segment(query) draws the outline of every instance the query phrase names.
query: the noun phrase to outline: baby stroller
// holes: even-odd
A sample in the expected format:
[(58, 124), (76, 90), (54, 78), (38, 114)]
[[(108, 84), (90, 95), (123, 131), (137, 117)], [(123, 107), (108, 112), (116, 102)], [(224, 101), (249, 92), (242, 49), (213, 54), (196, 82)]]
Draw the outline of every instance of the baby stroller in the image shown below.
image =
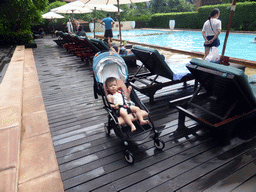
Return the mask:
[(102, 53), (97, 53), (93, 60), (94, 91), (95, 100), (100, 94), (102, 97), (104, 108), (108, 114), (108, 121), (104, 127), (106, 134), (109, 135), (112, 128), (113, 129), (117, 137), (121, 139), (124, 147), (123, 148), (124, 156), (127, 162), (131, 164), (135, 161), (134, 156), (129, 149), (129, 143), (132, 141), (139, 141), (145, 139), (153, 133), (154, 146), (158, 149), (162, 149), (165, 147), (165, 143), (159, 138), (160, 133), (156, 130), (152, 121), (150, 117), (148, 109), (145, 106), (140, 100), (136, 94), (136, 92), (132, 89), (130, 96), (132, 102), (142, 110), (146, 112), (149, 123), (145, 125), (141, 125), (134, 115), (135, 114), (128, 114), (135, 118), (133, 122), (137, 130), (133, 132), (130, 131), (130, 126), (127, 125), (122, 118), (117, 116), (116, 111), (111, 108), (110, 104), (107, 99), (107, 92), (104, 84), (105, 80), (109, 77), (115, 77), (117, 80), (117, 85), (121, 87), (122, 92), (126, 93), (129, 85), (128, 78), (128, 70), (126, 64), (122, 58), (118, 54), (111, 52), (104, 52)]

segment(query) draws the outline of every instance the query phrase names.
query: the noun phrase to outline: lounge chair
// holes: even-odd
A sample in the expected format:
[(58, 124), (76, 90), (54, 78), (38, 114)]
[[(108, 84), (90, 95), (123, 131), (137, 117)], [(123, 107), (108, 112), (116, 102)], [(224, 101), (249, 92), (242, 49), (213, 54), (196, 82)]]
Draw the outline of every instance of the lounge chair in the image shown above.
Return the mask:
[(191, 72), (200, 85), (190, 99), (183, 100), (183, 104), (179, 104), (175, 101), (169, 102), (179, 110), (178, 127), (174, 135), (175, 138), (179, 138), (189, 134), (194, 134), (195, 132), (192, 128), (188, 128), (185, 124), (185, 117), (188, 117), (198, 123), (203, 127), (213, 131), (221, 141), (225, 141), (226, 138), (230, 138), (233, 134), (236, 127), (239, 127), (240, 131), (245, 126), (244, 123), (254, 119), (256, 116), (256, 90), (255, 84), (250, 84), (243, 70), (231, 67), (213, 63), (193, 58), (187, 66), (187, 67)]
[(70, 48), (69, 47), (69, 52), (72, 53), (77, 54), (75, 53), (83, 51), (86, 52), (92, 52), (93, 50), (98, 51), (96, 47), (92, 46), (91, 45), (89, 42), (90, 40), (86, 37), (82, 37), (77, 35), (73, 35), (70, 37), (72, 37), (75, 42), (76, 40), (76, 45)]
[(82, 43), (84, 47), (75, 49), (74, 53), (79, 57), (80, 57), (82, 61), (85, 60), (88, 62), (90, 60), (92, 60), (96, 53), (100, 52), (100, 51), (97, 47), (92, 44), (90, 40), (86, 37), (83, 37), (77, 36), (74, 38), (78, 38)]
[(72, 49), (82, 47), (85, 45), (76, 37), (78, 36), (74, 34), (70, 34), (61, 32), (57, 32), (57, 34), (65, 41), (62, 43), (57, 43), (56, 41), (58, 40), (54, 40), (55, 42), (61, 46), (65, 48), (69, 51)]
[(64, 35), (70, 42), (67, 43), (62, 45), (62, 47), (66, 48), (68, 50), (78, 47), (81, 47), (82, 46), (81, 41), (77, 40), (77, 38), (75, 38), (76, 36), (75, 34), (71, 34), (65, 33)]
[[(156, 92), (164, 87), (183, 82), (184, 86), (188, 80), (194, 79), (190, 72), (186, 69), (185, 64), (179, 63), (174, 63), (170, 61), (165, 61), (164, 56), (159, 53), (156, 49), (147, 48), (139, 46), (134, 46), (132, 51), (135, 55), (142, 63), (142, 64), (136, 73), (131, 77), (131, 81), (134, 88), (143, 94), (148, 95), (152, 104), (154, 101), (154, 95)], [(141, 69), (145, 66), (148, 69), (149, 73), (141, 73)], [(159, 82), (158, 80), (161, 76), (167, 78), (167, 81), (163, 82)]]
[(63, 44), (70, 43), (71, 42), (69, 38), (67, 36), (68, 33), (65, 33), (61, 31), (58, 31), (56, 34), (57, 37), (58, 35), (58, 39), (57, 40), (53, 40), (60, 48)]
[[(91, 43), (97, 47), (100, 51), (110, 51), (110, 49), (107, 43), (99, 39), (90, 39)], [(136, 56), (132, 53), (133, 54), (121, 55), (121, 56), (124, 60), (126, 62), (127, 66), (134, 66), (132, 67), (136, 66)]]

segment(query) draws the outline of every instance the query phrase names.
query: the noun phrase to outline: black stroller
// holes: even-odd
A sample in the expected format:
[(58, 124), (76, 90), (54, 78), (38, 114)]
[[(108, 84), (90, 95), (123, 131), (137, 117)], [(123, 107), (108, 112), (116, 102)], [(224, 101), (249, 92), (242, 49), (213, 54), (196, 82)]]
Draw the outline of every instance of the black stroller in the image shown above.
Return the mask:
[[(111, 108), (110, 104), (107, 99), (107, 93), (105, 89), (104, 83), (107, 78), (111, 76), (117, 78), (117, 83), (125, 94), (129, 85), (128, 78), (128, 70), (126, 65), (123, 59), (118, 54), (111, 52), (103, 52), (95, 55), (93, 62), (94, 88), (94, 95), (96, 100), (100, 94), (102, 96), (104, 107), (108, 114), (108, 121), (105, 125), (105, 130), (107, 135), (111, 134), (110, 133), (111, 129), (113, 129), (117, 137), (121, 139), (124, 145), (124, 154), (126, 161), (131, 164), (135, 161), (134, 156), (129, 149), (129, 141), (139, 141), (147, 138), (151, 134), (153, 133), (154, 146), (158, 149), (162, 149), (165, 147), (165, 143), (159, 138), (160, 133), (156, 130), (149, 114), (148, 110), (145, 106), (140, 100), (133, 89), (130, 96), (132, 102), (142, 110), (146, 114), (149, 124), (144, 125), (140, 125), (139, 121), (135, 118), (134, 124), (137, 130), (133, 132), (130, 131), (130, 127), (126, 124), (122, 118), (117, 116), (116, 111)], [(132, 116), (130, 117), (135, 117), (134, 114), (128, 114)]]

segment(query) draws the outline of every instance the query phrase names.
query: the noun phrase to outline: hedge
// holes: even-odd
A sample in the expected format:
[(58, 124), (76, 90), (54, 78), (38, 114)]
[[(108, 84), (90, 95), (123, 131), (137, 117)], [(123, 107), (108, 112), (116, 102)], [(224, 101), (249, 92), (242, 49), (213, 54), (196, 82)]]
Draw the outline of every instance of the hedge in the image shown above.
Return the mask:
[(175, 27), (178, 28), (196, 28), (197, 24), (196, 23), (197, 19), (194, 18), (198, 16), (198, 13), (196, 12), (179, 12), (177, 13), (162, 13), (154, 14), (151, 18), (149, 25), (152, 28), (169, 28), (169, 20), (175, 20)]
[(23, 45), (29, 43), (29, 41), (33, 39), (32, 34), (32, 32), (27, 30), (28, 31), (18, 32), (7, 32), (1, 33), (0, 31), (0, 45)]
[[(219, 18), (222, 22), (222, 28), (225, 30), (227, 27), (230, 16), (230, 9), (226, 8), (232, 4), (219, 4), (217, 5), (213, 5), (205, 6), (198, 8), (198, 11), (194, 12), (190, 12), (168, 13), (160, 13), (152, 15), (151, 19), (149, 22), (149, 27), (154, 28), (169, 28), (169, 20), (175, 20), (175, 28), (184, 28), (197, 29), (201, 29), (204, 23), (207, 19), (210, 13), (213, 8), (220, 8), (220, 16)], [(236, 9), (233, 16), (231, 27), (232, 30), (238, 30), (251, 31), (256, 30), (256, 2), (245, 2), (236, 4)]]

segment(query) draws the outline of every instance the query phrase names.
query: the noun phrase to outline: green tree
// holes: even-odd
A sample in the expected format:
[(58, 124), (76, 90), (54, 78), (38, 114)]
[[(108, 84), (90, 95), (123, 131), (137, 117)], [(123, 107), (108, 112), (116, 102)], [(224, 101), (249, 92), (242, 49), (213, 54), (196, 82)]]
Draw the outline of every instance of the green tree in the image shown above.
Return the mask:
[(183, 0), (153, 0), (151, 1), (152, 13), (161, 13), (178, 12), (189, 12), (194, 11), (195, 7), (195, 5), (188, 2), (189, 1)]
[(46, 13), (50, 11), (50, 10), (64, 5), (68, 3), (61, 1), (59, 1), (55, 0), (57, 1), (50, 3), (46, 8), (45, 6), (44, 13)]
[[(221, 4), (225, 4), (232, 3), (232, 0), (221, 0)], [(239, 2), (251, 2), (256, 1), (256, 0), (237, 0), (237, 4)]]
[(122, 12), (121, 13), (121, 20), (123, 21), (127, 20), (128, 21), (146, 21), (150, 19), (151, 15), (151, 8), (148, 8), (148, 4), (146, 3), (132, 3), (134, 4), (130, 4), (130, 6), (126, 5), (121, 5), (120, 8), (124, 11)]
[(20, 32), (26, 30), (30, 30), (31, 23), (34, 22), (39, 22), (41, 18), (41, 14), (42, 12), (45, 8), (48, 2), (48, 0), (32, 0), (34, 1), (28, 0), (3, 0), (0, 7), (0, 20), (3, 25), (4, 31)]
[(22, 44), (27, 42), (32, 39), (31, 26), (32, 22), (38, 22), (41, 20), (41, 16), (42, 12), (45, 8), (49, 0), (1, 0), (0, 5), (0, 43), (3, 44), (9, 43), (10, 44)]

